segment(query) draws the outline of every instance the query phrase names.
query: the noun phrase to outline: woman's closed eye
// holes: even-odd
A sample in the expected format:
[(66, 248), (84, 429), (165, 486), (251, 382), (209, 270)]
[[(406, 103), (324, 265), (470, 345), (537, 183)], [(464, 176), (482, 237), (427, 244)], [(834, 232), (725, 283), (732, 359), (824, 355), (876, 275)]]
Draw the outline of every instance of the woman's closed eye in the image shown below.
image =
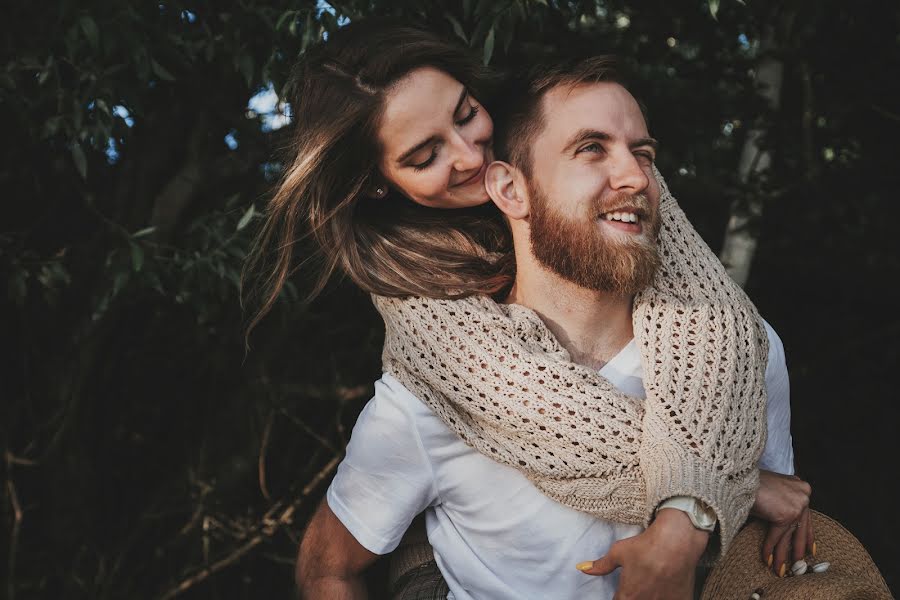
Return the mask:
[(410, 165), (417, 171), (420, 171), (425, 169), (433, 163), (437, 156), (437, 145), (432, 147), (431, 153), (425, 161), (415, 164)]
[[(429, 167), (434, 162), (437, 157), (440, 144), (435, 144), (432, 148), (430, 154), (427, 159), (418, 163), (411, 164), (412, 168), (417, 171), (421, 171)], [(456, 125), (461, 127), (471, 123), (478, 114), (480, 110), (480, 106), (476, 104), (472, 105), (469, 105), (469, 112), (463, 117), (455, 121)]]
[(473, 120), (480, 110), (479, 106), (475, 105), (470, 105), (470, 110), (468, 114), (464, 117), (456, 121), (456, 124), (460, 126), (464, 126)]

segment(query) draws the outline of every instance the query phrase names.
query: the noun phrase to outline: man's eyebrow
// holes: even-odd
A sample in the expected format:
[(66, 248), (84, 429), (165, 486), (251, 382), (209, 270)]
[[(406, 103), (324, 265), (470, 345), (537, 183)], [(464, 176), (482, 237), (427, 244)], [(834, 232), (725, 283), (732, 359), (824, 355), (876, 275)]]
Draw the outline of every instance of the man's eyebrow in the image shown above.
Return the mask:
[(650, 146), (654, 151), (658, 151), (659, 146), (659, 142), (655, 139), (651, 137), (647, 137), (645, 138), (641, 138), (634, 141), (629, 144), (629, 148), (633, 149), (639, 147), (646, 146)]
[(599, 130), (589, 129), (581, 129), (573, 136), (565, 147), (564, 152), (566, 152), (574, 146), (589, 140), (598, 140), (607, 141), (613, 138), (608, 134)]
[[(608, 141), (612, 139), (611, 135), (602, 131), (591, 129), (582, 129), (575, 134), (565, 148), (565, 152), (574, 146), (589, 140), (595, 140)], [(629, 148), (632, 149), (644, 146), (650, 146), (654, 151), (658, 150), (659, 144), (657, 140), (651, 137), (643, 137), (629, 143)]]
[[(427, 139), (419, 143), (407, 150), (397, 158), (397, 163), (401, 163), (417, 152), (438, 140), (437, 136), (432, 136)], [(464, 85), (463, 87), (453, 111), (453, 116), (457, 113), (468, 95), (468, 90)]]

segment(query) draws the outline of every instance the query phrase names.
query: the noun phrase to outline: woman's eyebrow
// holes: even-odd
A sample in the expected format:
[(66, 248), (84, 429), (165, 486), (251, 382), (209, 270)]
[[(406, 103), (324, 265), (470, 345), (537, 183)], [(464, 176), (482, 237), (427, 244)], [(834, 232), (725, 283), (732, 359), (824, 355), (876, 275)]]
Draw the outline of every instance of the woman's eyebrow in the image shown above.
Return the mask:
[[(437, 141), (438, 140), (437, 136), (432, 136), (419, 143), (407, 150), (397, 158), (397, 163), (401, 163), (420, 150)], [(468, 95), (468, 90), (464, 85), (451, 115), (455, 115), (459, 110)]]
[(403, 153), (400, 157), (397, 158), (397, 163), (401, 163), (420, 150), (439, 140), (437, 136), (432, 136), (417, 144)]

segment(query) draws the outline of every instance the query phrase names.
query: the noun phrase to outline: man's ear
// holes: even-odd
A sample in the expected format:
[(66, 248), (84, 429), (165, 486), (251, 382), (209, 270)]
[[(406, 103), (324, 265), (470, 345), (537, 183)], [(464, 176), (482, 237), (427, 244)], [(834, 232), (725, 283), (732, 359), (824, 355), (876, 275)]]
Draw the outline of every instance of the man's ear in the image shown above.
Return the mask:
[(489, 195), (497, 207), (510, 218), (519, 220), (527, 218), (529, 214), (529, 200), (525, 190), (524, 179), (518, 169), (503, 161), (494, 161), (487, 168), (485, 176), (485, 186)]

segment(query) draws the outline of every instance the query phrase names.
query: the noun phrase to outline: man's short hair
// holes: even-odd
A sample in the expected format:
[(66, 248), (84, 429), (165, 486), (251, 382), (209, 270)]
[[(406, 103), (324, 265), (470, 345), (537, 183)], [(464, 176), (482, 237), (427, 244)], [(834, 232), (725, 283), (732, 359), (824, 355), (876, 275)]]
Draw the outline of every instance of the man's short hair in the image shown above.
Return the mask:
[(496, 159), (505, 161), (519, 169), (527, 176), (531, 174), (533, 163), (531, 149), (535, 140), (544, 128), (543, 99), (546, 94), (557, 87), (604, 82), (617, 83), (628, 89), (620, 62), (614, 55), (598, 55), (589, 57), (579, 56), (568, 56), (545, 59), (523, 71), (512, 76), (491, 111), (494, 118), (494, 151)]

